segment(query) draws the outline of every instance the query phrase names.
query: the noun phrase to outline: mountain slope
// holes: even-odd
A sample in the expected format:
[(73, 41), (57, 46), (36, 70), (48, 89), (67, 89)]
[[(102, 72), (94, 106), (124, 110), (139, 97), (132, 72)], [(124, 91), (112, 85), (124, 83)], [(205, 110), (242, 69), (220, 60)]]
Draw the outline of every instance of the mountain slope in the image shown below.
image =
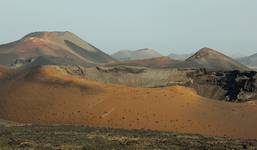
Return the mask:
[(257, 68), (257, 53), (250, 56), (246, 57), (245, 57), (238, 59), (238, 61), (247, 66)]
[(135, 50), (137, 51), (123, 50), (119, 51), (113, 54), (112, 53), (112, 57), (118, 60), (123, 61), (133, 60), (148, 59), (157, 57), (161, 57), (162, 55), (156, 51), (152, 49), (146, 48), (145, 49)]
[(176, 67), (183, 68), (206, 68), (207, 70), (218, 71), (238, 70), (248, 70), (250, 69), (241, 64), (235, 60), (215, 50), (208, 48), (202, 48), (192, 56), (187, 59), (183, 62), (176, 65)]
[(94, 64), (114, 62), (114, 59), (98, 49), (85, 41), (84, 41), (74, 34), (70, 32), (35, 32), (25, 36), (21, 39), (17, 41), (8, 44), (0, 45), (0, 64), (5, 64), (9, 65), (13, 63), (15, 59), (23, 59), (36, 58), (40, 56), (48, 56), (57, 57), (63, 59), (63, 61), (70, 59), (80, 63)]
[(124, 65), (135, 66), (139, 66), (155, 68), (160, 68), (167, 67), (179, 62), (178, 60), (175, 60), (167, 56), (161, 56), (163, 57), (158, 57), (147, 59), (136, 60), (124, 61), (111, 64), (109, 64), (110, 66), (115, 65)]
[(32, 123), (53, 123), (82, 124), (91, 126), (120, 128), (133, 129), (148, 129), (166, 131), (173, 131), (187, 133), (197, 133), (211, 135), (251, 138), (257, 138), (257, 130), (255, 130), (257, 125), (257, 109), (255, 101), (239, 104), (214, 101), (199, 96), (191, 89), (178, 86), (162, 88), (131, 88), (123, 86), (99, 83), (75, 76), (67, 75), (60, 67), (54, 66), (35, 66), (37, 67), (27, 68), (14, 76), (8, 78), (7, 82), (1, 82), (0, 87), (0, 118), (13, 121)]

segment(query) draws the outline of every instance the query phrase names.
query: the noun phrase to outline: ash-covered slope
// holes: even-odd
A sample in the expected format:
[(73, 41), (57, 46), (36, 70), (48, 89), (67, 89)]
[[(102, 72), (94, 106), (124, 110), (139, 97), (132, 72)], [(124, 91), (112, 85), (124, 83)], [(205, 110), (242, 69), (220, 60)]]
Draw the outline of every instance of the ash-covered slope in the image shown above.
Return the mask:
[(133, 60), (148, 59), (157, 57), (161, 57), (162, 55), (155, 50), (154, 49), (144, 48), (146, 49), (135, 50), (137, 51), (123, 50), (119, 51), (113, 54), (112, 53), (112, 57), (118, 60), (123, 61)]
[(147, 59), (135, 60), (125, 61), (109, 64), (107, 65), (110, 66), (123, 65), (134, 66), (138, 66), (154, 68), (162, 68), (169, 67), (169, 66), (179, 62), (181, 61), (177, 60), (171, 58), (167, 56), (161, 56), (163, 57), (158, 57)]
[(176, 67), (181, 68), (188, 68), (192, 69), (205, 68), (206, 70), (217, 71), (222, 71), (237, 70), (246, 71), (244, 70), (249, 70), (249, 68), (241, 64), (235, 60), (215, 50), (208, 48), (202, 48), (192, 56), (187, 59), (183, 62), (176, 64), (175, 68)]
[(107, 63), (115, 61), (113, 58), (103, 52), (87, 42), (81, 39), (73, 33), (69, 32), (35, 32), (25, 36), (21, 39), (17, 41), (8, 44), (0, 45), (0, 64), (10, 65), (14, 63), (16, 59), (28, 59), (32, 58), (36, 59), (38, 57), (51, 57), (51, 58), (55, 57), (62, 60), (63, 62), (73, 60), (73, 62), (92, 65), (102, 63)]

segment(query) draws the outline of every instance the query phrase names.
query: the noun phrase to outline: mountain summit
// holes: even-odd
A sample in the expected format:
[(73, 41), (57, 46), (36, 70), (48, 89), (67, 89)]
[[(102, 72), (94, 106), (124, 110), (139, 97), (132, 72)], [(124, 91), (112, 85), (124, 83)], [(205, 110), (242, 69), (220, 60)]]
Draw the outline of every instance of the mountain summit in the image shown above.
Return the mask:
[(117, 52), (112, 55), (112, 57), (113, 57), (118, 60), (122, 61), (133, 60), (137, 60), (148, 59), (152, 58), (161, 57), (162, 55), (155, 50), (153, 49), (147, 48), (143, 48), (145, 49), (141, 49), (134, 51), (126, 50), (122, 50)]
[(0, 45), (0, 64), (8, 65), (13, 63), (17, 59), (24, 59), (33, 58), (35, 59), (40, 58), (46, 60), (50, 61), (41, 63), (49, 63), (53, 62), (57, 63), (82, 64), (86, 64), (90, 65), (102, 63), (106, 63), (115, 61), (114, 59), (97, 48), (70, 32), (35, 32), (29, 34), (25, 36), (21, 39), (17, 41), (8, 44)]
[(250, 69), (241, 64), (235, 60), (215, 50), (205, 47), (196, 52), (196, 53), (187, 59), (183, 62), (178, 64), (177, 67), (188, 68), (205, 68), (208, 70), (218, 71), (223, 70), (248, 70)]

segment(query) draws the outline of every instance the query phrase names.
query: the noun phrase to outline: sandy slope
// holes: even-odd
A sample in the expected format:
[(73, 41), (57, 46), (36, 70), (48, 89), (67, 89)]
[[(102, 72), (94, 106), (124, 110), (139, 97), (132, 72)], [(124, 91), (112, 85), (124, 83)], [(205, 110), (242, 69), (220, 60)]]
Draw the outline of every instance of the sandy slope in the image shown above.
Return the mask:
[(144, 88), (131, 88), (122, 86), (102, 84), (77, 77), (73, 77), (63, 74), (59, 68), (55, 67), (46, 66), (44, 67), (34, 68), (19, 74), (11, 80), (0, 85), (0, 117), (7, 120), (23, 122), (44, 123), (62, 123), (83, 124), (104, 127), (148, 129), (159, 130), (184, 132), (189, 133), (197, 133), (210, 135), (227, 136), (249, 138), (257, 138), (257, 132), (256, 128), (257, 124), (257, 109), (256, 102), (251, 102), (240, 104), (220, 102), (205, 99), (195, 94), (193, 90), (182, 87), (174, 87), (150, 89)]

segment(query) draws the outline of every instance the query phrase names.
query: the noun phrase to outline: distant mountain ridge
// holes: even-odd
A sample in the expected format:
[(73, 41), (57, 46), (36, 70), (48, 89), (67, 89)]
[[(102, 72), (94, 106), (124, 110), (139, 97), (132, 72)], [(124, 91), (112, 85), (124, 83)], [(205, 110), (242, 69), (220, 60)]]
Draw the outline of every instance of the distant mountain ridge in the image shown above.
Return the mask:
[(127, 50), (121, 50), (111, 55), (114, 58), (121, 61), (136, 60), (148, 59), (157, 57), (161, 57), (162, 55), (160, 53), (153, 49), (145, 48), (144, 49), (140, 49), (135, 51)]
[[(173, 55), (173, 57), (169, 56), (172, 59), (166, 59), (168, 58), (163, 56), (161, 57), (157, 57), (149, 58), (134, 60), (130, 60), (129, 57), (122, 57), (124, 58), (119, 57), (119, 60), (122, 60), (122, 62), (116, 64), (141, 66), (150, 67), (155, 67), (160, 68), (158, 67), (185, 69), (196, 69), (205, 68), (206, 70), (213, 71), (229, 71), (234, 70), (247, 71), (251, 70), (251, 69), (230, 57), (225, 55), (221, 53), (216, 50), (210, 48), (204, 47), (196, 52), (196, 53), (190, 56), (188, 55), (183, 58), (189, 57), (187, 59), (183, 60), (182, 60), (175, 56), (177, 55)], [(131, 56), (131, 51), (121, 51), (116, 53), (113, 55), (120, 56), (125, 56), (125, 53), (127, 56)]]
[[(187, 68), (191, 69), (204, 68), (211, 70), (249, 70), (249, 68), (239, 63), (239, 61), (248, 66), (257, 66), (257, 54), (244, 58), (240, 59), (237, 61), (215, 50), (206, 47), (201, 49), (193, 55), (189, 57), (184, 55), (187, 59), (183, 61), (179, 61), (165, 57), (163, 57), (160, 53), (153, 49), (148, 48), (140, 49), (135, 51), (127, 50), (122, 50), (117, 52), (110, 56), (99, 49), (70, 32), (34, 32), (25, 36), (19, 40), (6, 44), (0, 45), (0, 64), (5, 65), (10, 65), (18, 63), (18, 67), (21, 63), (26, 63), (38, 65), (71, 65), (94, 66), (102, 64), (112, 64), (120, 61), (124, 61), (128, 64), (140, 65), (152, 67), (158, 67)], [(175, 57), (175, 59), (179, 59)]]
[(191, 56), (193, 55), (191, 54), (178, 54), (172, 53), (168, 55), (170, 56), (169, 57), (173, 58), (174, 59), (181, 60), (185, 60)]
[(250, 67), (257, 68), (257, 53), (254, 54), (246, 57), (240, 58), (239, 57), (238, 61), (245, 65)]

